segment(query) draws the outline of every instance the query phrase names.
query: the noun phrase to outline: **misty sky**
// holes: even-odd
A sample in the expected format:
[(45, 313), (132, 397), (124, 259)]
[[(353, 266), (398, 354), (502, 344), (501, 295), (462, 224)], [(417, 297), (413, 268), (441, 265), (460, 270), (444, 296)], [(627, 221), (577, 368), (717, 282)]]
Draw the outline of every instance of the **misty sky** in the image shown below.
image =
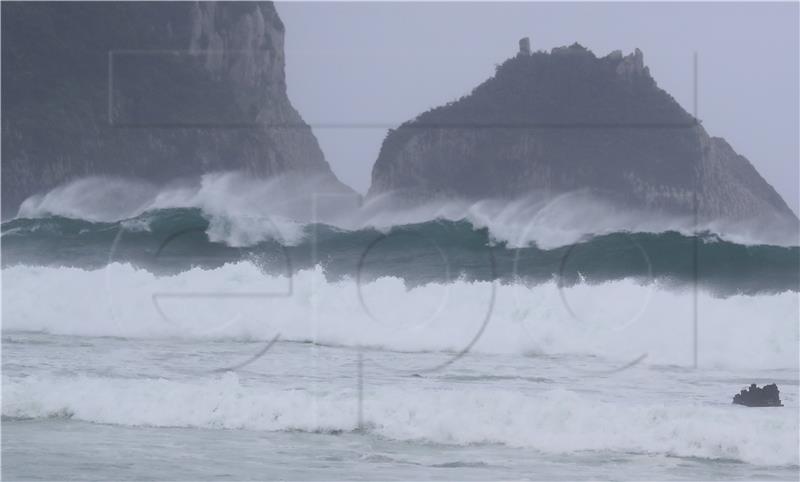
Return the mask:
[(278, 10), (286, 26), (287, 79), (290, 99), (314, 130), (328, 161), (340, 179), (362, 193), (368, 189), (372, 167), (387, 129), (394, 127), (428, 109), (460, 97), (493, 74), (494, 66), (517, 52), (517, 39), (529, 35), (534, 51), (579, 42), (601, 57), (618, 48), (626, 54), (638, 47), (658, 84), (691, 113), (693, 101), (692, 60), (695, 50), (699, 57), (698, 115), (710, 135), (725, 137), (737, 152), (747, 157), (767, 181), (773, 185), (795, 212), (800, 211), (800, 116), (799, 3), (613, 3), (277, 3)]

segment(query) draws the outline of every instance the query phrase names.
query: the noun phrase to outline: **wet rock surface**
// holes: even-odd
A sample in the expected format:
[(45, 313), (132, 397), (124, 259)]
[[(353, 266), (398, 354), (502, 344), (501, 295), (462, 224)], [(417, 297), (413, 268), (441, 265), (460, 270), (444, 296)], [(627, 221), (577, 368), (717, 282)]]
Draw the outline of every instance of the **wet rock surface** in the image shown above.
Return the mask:
[(770, 384), (760, 388), (755, 384), (751, 384), (748, 389), (742, 389), (740, 393), (735, 395), (733, 399), (733, 404), (743, 405), (750, 407), (778, 407), (783, 406), (779, 396), (779, 390), (776, 384)]

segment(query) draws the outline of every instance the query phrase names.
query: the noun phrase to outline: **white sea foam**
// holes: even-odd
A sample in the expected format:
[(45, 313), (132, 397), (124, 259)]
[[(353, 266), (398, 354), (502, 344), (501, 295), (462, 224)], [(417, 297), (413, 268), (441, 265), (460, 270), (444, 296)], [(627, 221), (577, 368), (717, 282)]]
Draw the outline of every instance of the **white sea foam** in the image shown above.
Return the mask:
[[(734, 406), (712, 406), (687, 401), (674, 404), (621, 400), (611, 404), (586, 395), (559, 389), (527, 393), (493, 388), (441, 389), (377, 386), (364, 393), (364, 421), (371, 431), (392, 439), (452, 444), (497, 443), (555, 454), (567, 454), (582, 451), (613, 451), (629, 453), (653, 453), (704, 458), (736, 460), (763, 465), (798, 465), (797, 438), (798, 415), (796, 411), (752, 410)], [(176, 381), (163, 379), (63, 378), (40, 377), (4, 378), (3, 417), (69, 417), (80, 420), (133, 426), (221, 428), (227, 429), (327, 431), (354, 430), (357, 425), (355, 394), (351, 389), (323, 393), (244, 385), (234, 373), (217, 378), (189, 381)]]
[(768, 244), (796, 246), (800, 240), (797, 228), (762, 219), (751, 222), (733, 222), (716, 221), (697, 226), (691, 217), (658, 215), (629, 208), (622, 210), (583, 191), (572, 192), (544, 200), (534, 195), (513, 201), (501, 200), (468, 201), (456, 199), (409, 205), (388, 194), (372, 198), (363, 204), (360, 196), (331, 183), (329, 177), (288, 175), (266, 179), (253, 178), (239, 172), (208, 173), (197, 179), (178, 181), (159, 187), (139, 181), (95, 177), (78, 180), (56, 188), (44, 195), (33, 196), (24, 202), (17, 217), (39, 217), (54, 215), (98, 221), (116, 221), (136, 216), (148, 210), (181, 207), (199, 208), (210, 221), (209, 234), (213, 241), (220, 241), (236, 247), (251, 245), (266, 239), (277, 239), (288, 244), (296, 244), (303, 235), (302, 225), (311, 222), (325, 223), (347, 230), (357, 230), (369, 227), (387, 230), (394, 226), (444, 219), (453, 221), (467, 220), (477, 228), (487, 228), (493, 239), (517, 248), (534, 244), (546, 249), (574, 243), (590, 235), (618, 232), (654, 232), (677, 231), (688, 235), (696, 231), (711, 231), (740, 244)]
[[(552, 282), (530, 287), (458, 280), (448, 284), (433, 283), (408, 289), (399, 278), (385, 277), (359, 287), (350, 279), (326, 281), (322, 269), (300, 271), (292, 278), (266, 275), (246, 261), (207, 270), (197, 268), (172, 276), (159, 277), (126, 264), (114, 263), (98, 271), (59, 267), (8, 267), (2, 271), (3, 330), (32, 330), (60, 334), (95, 336), (269, 339), (279, 334), (282, 339), (350, 346), (365, 345), (403, 351), (461, 351), (477, 338), (473, 350), (490, 353), (593, 354), (622, 362), (646, 355), (645, 362), (688, 366), (693, 363), (694, 295), (690, 290), (677, 290), (625, 280), (592, 285), (582, 284), (561, 290)], [(705, 367), (797, 368), (799, 347), (798, 296), (795, 292), (718, 298), (702, 291), (698, 292), (698, 362)]]

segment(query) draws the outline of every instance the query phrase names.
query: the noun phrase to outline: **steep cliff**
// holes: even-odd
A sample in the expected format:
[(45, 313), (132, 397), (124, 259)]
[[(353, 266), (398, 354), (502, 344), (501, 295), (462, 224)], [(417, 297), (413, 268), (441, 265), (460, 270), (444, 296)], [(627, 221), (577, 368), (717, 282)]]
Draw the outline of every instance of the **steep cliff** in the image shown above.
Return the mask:
[(12, 216), (24, 198), (80, 176), (100, 174), (138, 178), (157, 183), (219, 170), (241, 170), (263, 177), (287, 173), (313, 174), (330, 178), (332, 185), (348, 190), (335, 179), (312, 133), (287, 98), (284, 68), (284, 26), (270, 2), (3, 2), (2, 7), (2, 216)]
[(784, 201), (743, 156), (738, 156), (723, 139), (709, 137), (704, 128), (653, 80), (639, 50), (625, 57), (618, 51), (600, 59), (579, 44), (532, 54), (521, 42), (520, 53), (497, 67), (496, 75), (459, 100), (431, 110), (389, 132), (372, 171), (370, 195), (391, 192), (416, 200), (438, 197), (458, 197), (470, 199), (511, 198), (537, 193), (549, 196), (581, 189), (620, 203), (659, 212), (685, 214), (698, 213), (701, 219), (742, 219), (766, 215), (797, 220)]

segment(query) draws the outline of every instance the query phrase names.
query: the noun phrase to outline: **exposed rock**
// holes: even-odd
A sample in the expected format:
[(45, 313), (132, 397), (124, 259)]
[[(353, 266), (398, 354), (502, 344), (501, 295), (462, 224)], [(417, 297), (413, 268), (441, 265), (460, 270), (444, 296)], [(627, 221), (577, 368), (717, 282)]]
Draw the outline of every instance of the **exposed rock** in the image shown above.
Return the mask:
[(335, 179), (311, 131), (290, 103), (285, 90), (284, 27), (271, 2), (19, 2), (2, 4), (3, 108), (2, 143), (2, 201), (4, 218), (14, 214), (24, 198), (85, 175), (109, 175), (138, 178), (157, 183), (218, 170), (242, 170), (253, 175), (266, 176), (294, 172), (329, 176), (333, 184), (348, 190)]
[(659, 212), (693, 215), (696, 208), (700, 220), (717, 219), (775, 218), (780, 223), (796, 224), (798, 220), (783, 200), (743, 156), (738, 155), (723, 139), (710, 137), (702, 126), (653, 80), (639, 49), (624, 58), (618, 50), (601, 59), (579, 44), (511, 58), (498, 67), (494, 76), (457, 101), (432, 109), (388, 133), (373, 169), (370, 195), (392, 192), (411, 200), (426, 200), (433, 197), (456, 197), (469, 199), (512, 198), (536, 193), (551, 196), (575, 190), (586, 190), (628, 206)]
[(646, 71), (646, 67), (644, 66), (643, 55), (640, 49), (636, 48), (634, 53), (622, 58), (617, 67), (616, 70), (619, 75), (626, 77), (641, 74), (649, 75), (649, 70)]
[(751, 384), (749, 389), (742, 389), (740, 393), (735, 395), (732, 403), (752, 407), (778, 407), (783, 406), (779, 396), (779, 390), (776, 384), (765, 385), (762, 389), (755, 384)]
[(526, 37), (519, 40), (519, 51), (518, 55), (531, 55), (530, 38)]

